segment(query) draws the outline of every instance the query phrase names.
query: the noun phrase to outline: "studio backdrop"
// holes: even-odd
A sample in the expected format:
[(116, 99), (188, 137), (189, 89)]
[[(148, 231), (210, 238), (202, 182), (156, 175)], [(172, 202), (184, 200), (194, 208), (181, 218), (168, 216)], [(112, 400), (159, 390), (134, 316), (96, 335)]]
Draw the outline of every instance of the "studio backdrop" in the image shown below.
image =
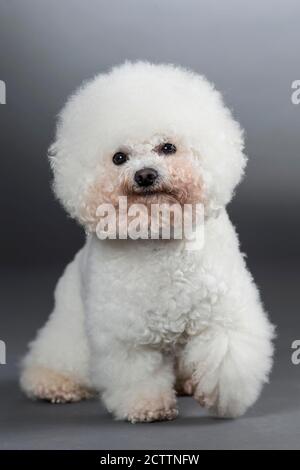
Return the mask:
[[(297, 0), (269, 0), (246, 2), (235, 0), (105, 0), (0, 0), (0, 121), (1, 293), (0, 334), (2, 357), (0, 368), (0, 448), (171, 448), (277, 448), (299, 448), (300, 397), (299, 392), (300, 366), (295, 353), (300, 335), (299, 299), (300, 162), (299, 149), (300, 112), (299, 27), (300, 4)], [(183, 399), (182, 421), (139, 428), (113, 422), (97, 402), (57, 409), (28, 402), (18, 389), (19, 362), (26, 349), (27, 342), (44, 323), (53, 305), (53, 288), (64, 268), (84, 242), (85, 234), (81, 227), (66, 215), (51, 191), (52, 177), (46, 152), (54, 138), (57, 115), (68, 97), (82, 82), (127, 60), (177, 64), (205, 75), (222, 93), (226, 103), (245, 130), (246, 153), (249, 158), (245, 176), (228, 208), (230, 216), (238, 231), (242, 250), (247, 254), (247, 263), (259, 287), (265, 308), (276, 327), (275, 363), (270, 382), (259, 401), (245, 417), (235, 422), (210, 425), (209, 418), (188, 399)]]

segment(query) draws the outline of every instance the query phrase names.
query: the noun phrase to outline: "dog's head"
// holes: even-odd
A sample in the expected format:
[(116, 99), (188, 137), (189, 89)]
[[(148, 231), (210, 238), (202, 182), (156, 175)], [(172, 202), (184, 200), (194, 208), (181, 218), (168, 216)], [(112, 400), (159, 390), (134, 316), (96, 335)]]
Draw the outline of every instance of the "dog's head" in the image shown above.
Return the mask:
[(69, 100), (60, 114), (55, 141), (50, 148), (50, 157), (54, 175), (54, 189), (57, 196), (72, 217), (76, 218), (90, 230), (94, 230), (97, 222), (97, 208), (104, 203), (112, 203), (117, 209), (120, 196), (127, 196), (128, 204), (179, 203), (180, 205), (202, 203), (207, 217), (228, 203), (243, 173), (246, 161), (243, 151), (243, 135), (239, 126), (223, 103), (221, 96), (205, 78), (183, 69), (170, 65), (156, 65), (139, 61), (139, 63), (126, 63), (107, 74), (101, 74), (81, 87)]

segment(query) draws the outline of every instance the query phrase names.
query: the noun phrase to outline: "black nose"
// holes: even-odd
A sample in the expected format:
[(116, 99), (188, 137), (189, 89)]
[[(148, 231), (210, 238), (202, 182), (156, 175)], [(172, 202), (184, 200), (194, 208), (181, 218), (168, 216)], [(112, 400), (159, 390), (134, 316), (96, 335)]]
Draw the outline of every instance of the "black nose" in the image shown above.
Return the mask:
[(157, 178), (158, 174), (156, 170), (151, 168), (145, 168), (140, 170), (135, 173), (134, 179), (137, 184), (142, 187), (147, 187), (152, 185)]

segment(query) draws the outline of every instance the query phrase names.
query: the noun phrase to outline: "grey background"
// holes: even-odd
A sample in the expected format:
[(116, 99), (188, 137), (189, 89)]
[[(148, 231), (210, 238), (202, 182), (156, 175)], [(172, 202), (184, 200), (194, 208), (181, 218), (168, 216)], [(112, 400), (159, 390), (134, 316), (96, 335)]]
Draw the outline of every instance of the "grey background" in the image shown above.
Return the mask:
[[(299, 301), (299, 237), (300, 169), (299, 146), (300, 107), (291, 103), (291, 83), (299, 77), (299, 31), (300, 5), (297, 0), (268, 0), (247, 2), (238, 0), (88, 0), (0, 0), (0, 79), (7, 83), (7, 105), (0, 105), (0, 130), (1, 174), (0, 197), (1, 297), (0, 338), (7, 343), (7, 365), (0, 368), (0, 448), (287, 448), (299, 448), (300, 395), (299, 368), (291, 364), (291, 342), (300, 336)], [(249, 265), (260, 287), (265, 305), (278, 329), (276, 361), (271, 383), (256, 406), (242, 419), (228, 422), (212, 420), (189, 399), (181, 399), (181, 416), (176, 422), (136, 426), (113, 422), (99, 404), (94, 402), (58, 407), (28, 402), (19, 392), (17, 386), (17, 363), (29, 339), (51, 311), (53, 289), (60, 272), (83, 242), (83, 231), (67, 217), (52, 196), (46, 150), (54, 134), (55, 117), (67, 97), (81, 81), (126, 59), (178, 63), (205, 74), (223, 92), (226, 101), (246, 131), (246, 142), (249, 161), (246, 176), (228, 210), (239, 231), (243, 251), (247, 252)]]

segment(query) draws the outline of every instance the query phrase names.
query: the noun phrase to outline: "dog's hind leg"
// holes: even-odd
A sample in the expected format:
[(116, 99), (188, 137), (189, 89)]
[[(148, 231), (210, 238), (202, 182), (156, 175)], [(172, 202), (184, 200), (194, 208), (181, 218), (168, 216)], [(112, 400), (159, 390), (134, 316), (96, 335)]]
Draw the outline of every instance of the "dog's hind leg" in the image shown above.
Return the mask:
[(88, 375), (89, 354), (84, 327), (84, 318), (82, 301), (80, 293), (80, 279), (79, 268), (80, 252), (67, 267), (59, 281), (55, 293), (55, 307), (46, 324), (38, 333), (36, 338), (30, 345), (29, 351), (22, 363), (21, 388), (30, 398), (43, 399), (56, 403), (63, 402), (73, 402), (90, 397), (93, 393), (90, 386)]

